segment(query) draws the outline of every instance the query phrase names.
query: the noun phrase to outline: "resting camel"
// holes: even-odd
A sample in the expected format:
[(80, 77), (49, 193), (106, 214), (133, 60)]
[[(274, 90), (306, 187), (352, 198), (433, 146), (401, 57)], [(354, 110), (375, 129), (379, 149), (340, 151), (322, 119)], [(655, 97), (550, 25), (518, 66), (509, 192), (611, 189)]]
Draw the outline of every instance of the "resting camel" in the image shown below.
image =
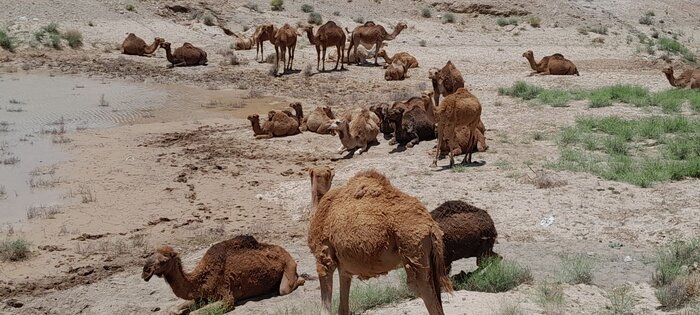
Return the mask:
[(265, 41), (269, 41), (272, 43), (274, 36), (277, 32), (277, 28), (272, 24), (263, 24), (258, 26), (257, 26), (255, 31), (253, 35), (253, 39), (256, 44), (256, 62), (258, 59), (258, 50), (261, 56), (261, 62), (265, 62), (265, 57), (263, 49), (265, 45), (263, 45)]
[[(462, 153), (464, 152), (466, 161), (462, 160), (464, 164), (472, 164), (472, 154), (476, 152), (484, 152), (488, 149), (488, 145), (485, 144), (485, 127), (482, 121), (480, 120), (477, 125), (476, 139), (474, 142), (469, 126), (459, 126), (455, 128), (455, 133), (456, 139)], [(440, 146), (440, 156), (449, 154), (450, 150), (449, 145), (445, 139)]]
[(385, 61), (385, 68), (389, 66), (394, 60), (399, 60), (409, 68), (415, 68), (419, 67), (417, 59), (409, 54), (405, 52), (401, 52), (393, 55), (392, 58), (388, 57), (387, 53), (385, 49), (382, 49), (378, 52), (378, 56), (383, 58)]
[(405, 102), (397, 102), (393, 104), (391, 108), (385, 108), (383, 115), (386, 119), (394, 125), (394, 135), (389, 144), (392, 145), (397, 144), (404, 145), (409, 148), (423, 140), (431, 140), (435, 139), (435, 126), (434, 109), (432, 104), (431, 93), (423, 93), (421, 97), (414, 97)]
[(442, 69), (432, 68), (429, 71), (429, 78), (431, 79), (433, 87), (433, 96), (435, 105), (439, 105), (439, 100), (441, 95), (445, 97), (455, 92), (459, 88), (464, 88), (464, 80), (461, 73), (454, 65), (451, 61), (448, 61)]
[(155, 52), (165, 40), (162, 38), (156, 37), (151, 45), (147, 45), (145, 41), (137, 36), (133, 33), (129, 33), (126, 38), (121, 45), (123, 54), (131, 55), (146, 56), (152, 56)]
[(390, 105), (387, 103), (378, 103), (380, 104), (370, 106), (369, 110), (375, 113), (379, 119), (380, 123), (379, 125), (380, 129), (380, 132), (384, 134), (384, 139), (389, 139), (393, 136), (394, 128), (390, 121), (384, 116), (384, 112), (390, 108)]
[(674, 71), (672, 65), (664, 68), (662, 72), (664, 73), (670, 84), (674, 87), (684, 88), (688, 89), (692, 88), (696, 89), (700, 89), (700, 69), (689, 70), (683, 71), (679, 77), (677, 78), (674, 77)]
[[(450, 159), (450, 167), (454, 166), (454, 154), (459, 155), (462, 150), (457, 140), (456, 129), (459, 126), (467, 126), (471, 135), (469, 143), (466, 147), (471, 148), (472, 144), (476, 142), (480, 145), (485, 148), (485, 143), (478, 143), (477, 140), (477, 128), (480, 118), (482, 109), (479, 100), (467, 90), (463, 88), (459, 88), (456, 92), (446, 97), (435, 110), (435, 115), (438, 133), (438, 144), (442, 144), (444, 140), (447, 141), (450, 151), (448, 155)], [(437, 167), (437, 161), (440, 154), (440, 150), (436, 150), (434, 161), (430, 166)], [(466, 163), (466, 155), (463, 163)]]
[(254, 134), (256, 139), (266, 139), (274, 137), (280, 137), (294, 135), (299, 133), (299, 125), (295, 117), (290, 114), (292, 113), (286, 113), (282, 111), (270, 111), (268, 114), (268, 119), (264, 121), (262, 127), (260, 125), (260, 120), (257, 114), (248, 116), (248, 119), (251, 123)]
[[(384, 41), (394, 40), (403, 29), (408, 28), (406, 24), (402, 22), (397, 24), (397, 25), (394, 29), (393, 33), (389, 34), (383, 26), (374, 24), (373, 22), (368, 22), (363, 25), (356, 27), (352, 32), (350, 36), (350, 45), (347, 54), (349, 57), (351, 49), (357, 57), (357, 49), (360, 44), (366, 47), (368, 46), (375, 45), (375, 65), (378, 65), (378, 52)], [(358, 59), (358, 65), (360, 64)]]
[(320, 106), (315, 109), (311, 114), (304, 118), (300, 127), (301, 132), (306, 130), (320, 134), (330, 134), (335, 135), (334, 131), (330, 129), (332, 122), (335, 117), (331, 109), (327, 106)]
[(396, 60), (388, 66), (385, 71), (385, 80), (387, 81), (400, 80), (404, 80), (407, 76), (408, 67), (404, 63), (399, 60)]
[(575, 65), (561, 54), (557, 53), (550, 56), (545, 57), (538, 63), (535, 62), (533, 51), (529, 50), (522, 55), (527, 59), (531, 67), (534, 71), (530, 75), (538, 74), (545, 75), (575, 75), (579, 76), (579, 73)]
[(172, 64), (168, 67), (171, 68), (178, 66), (189, 66), (206, 65), (208, 61), (207, 58), (207, 53), (203, 50), (189, 43), (185, 43), (180, 47), (171, 52), (171, 43), (165, 42), (161, 43), (161, 47), (166, 51), (167, 60)]
[[(444, 247), (442, 240), (443, 234), (438, 225), (432, 219), (423, 204), (416, 198), (408, 195), (395, 188), (385, 176), (374, 170), (359, 172), (343, 186), (330, 190), (318, 200), (310, 222), (308, 237), (308, 245), (316, 260), (316, 267), (320, 282), (322, 305), (322, 314), (330, 314), (332, 298), (334, 272), (338, 268), (340, 281), (340, 298), (338, 314), (349, 315), (349, 296), (352, 276), (364, 280), (385, 274), (399, 266), (405, 267), (407, 286), (423, 300), (429, 315), (443, 315), (441, 288), (451, 293), (452, 285), (446, 274), (443, 257)], [(318, 187), (316, 171), (311, 170), (312, 187)], [(330, 186), (330, 179), (325, 182)]]
[[(344, 70), (344, 66), (340, 61), (343, 59), (346, 40), (346, 36), (342, 29), (334, 21), (327, 21), (324, 25), (320, 26), (315, 36), (313, 33), (313, 26), (308, 26), (304, 27), (310, 43), (316, 47), (317, 55), (317, 70), (319, 70), (319, 61), (322, 65), (322, 71), (325, 71), (325, 67), (326, 51), (327, 47), (336, 47), (338, 56), (334, 70), (337, 70), (339, 62), (342, 70)], [(322, 51), (322, 60), (321, 57), (321, 49)]]
[(236, 33), (233, 34), (236, 38), (234, 45), (234, 49), (237, 50), (250, 50), (256, 44), (255, 39), (254, 37), (247, 37), (246, 35), (242, 34), (235, 34)]
[[(297, 38), (297, 31), (287, 23), (284, 26), (277, 30), (273, 39), (271, 40), (275, 46), (276, 56), (275, 71), (277, 71), (279, 65), (280, 53), (283, 61), (284, 70), (283, 73), (287, 73), (287, 70), (292, 70), (294, 56)], [(285, 55), (288, 50), (288, 60)]]
[(153, 275), (164, 278), (178, 298), (189, 300), (178, 307), (178, 312), (187, 310), (197, 302), (205, 301), (219, 301), (227, 311), (232, 310), (236, 301), (269, 294), (287, 295), (306, 282), (296, 274), (297, 263), (286, 250), (279, 246), (257, 242), (255, 238), (249, 235), (239, 235), (232, 239), (215, 244), (207, 251), (192, 272), (186, 273), (183, 269), (181, 260), (177, 252), (171, 246), (164, 246), (160, 248), (145, 261), (141, 278), (148, 282)]
[[(379, 132), (378, 119), (375, 114), (367, 109), (362, 109), (358, 112), (347, 113), (340, 119), (336, 119), (332, 120), (331, 125), (329, 129), (337, 133), (341, 142), (341, 146), (338, 150), (338, 153), (349, 151), (359, 155), (367, 150), (370, 144), (377, 142), (376, 138)], [(353, 152), (356, 148), (357, 150)]]

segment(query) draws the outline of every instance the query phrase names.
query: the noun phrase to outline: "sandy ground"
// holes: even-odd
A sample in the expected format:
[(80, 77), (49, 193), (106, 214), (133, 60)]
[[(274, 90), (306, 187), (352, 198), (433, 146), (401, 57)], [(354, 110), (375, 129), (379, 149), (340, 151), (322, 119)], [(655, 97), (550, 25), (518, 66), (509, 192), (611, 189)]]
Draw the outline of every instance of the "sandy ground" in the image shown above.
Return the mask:
[[(546, 170), (551, 176), (566, 181), (565, 186), (539, 190), (527, 180), (533, 173), (559, 157), (553, 134), (580, 116), (640, 117), (663, 114), (657, 109), (640, 109), (625, 105), (594, 109), (579, 101), (566, 108), (539, 106), (497, 95), (497, 89), (519, 80), (543, 86), (588, 88), (621, 83), (639, 84), (656, 91), (669, 87), (659, 70), (666, 64), (657, 57), (638, 53), (637, 32), (650, 33), (652, 28), (636, 23), (643, 12), (654, 9), (665, 30), (682, 33), (681, 40), (697, 52), (698, 21), (688, 13), (700, 11), (700, 4), (690, 1), (531, 1), (516, 7), (505, 1), (481, 1), (501, 10), (525, 10), (542, 17), (542, 28), (533, 28), (523, 22), (517, 28), (496, 26), (494, 15), (471, 13), (457, 14), (458, 24), (441, 24), (435, 8), (431, 19), (419, 18), (419, 9), (431, 5), (421, 1), (385, 0), (379, 5), (367, 0), (313, 5), (324, 16), (352, 29), (358, 16), (389, 26), (405, 20), (410, 26), (386, 47), (389, 53), (406, 51), (416, 56), (422, 67), (410, 71), (411, 77), (401, 82), (384, 82), (382, 67), (352, 67), (347, 71), (305, 75), (301, 72), (280, 77), (268, 76), (269, 64), (256, 64), (254, 51), (235, 52), (248, 63), (235, 66), (220, 64), (225, 58), (217, 53), (232, 41), (216, 26), (207, 26), (185, 14), (175, 14), (156, 1), (136, 2), (136, 12), (126, 11), (124, 1), (36, 1), (26, 6), (13, 6), (0, 14), (14, 36), (23, 37), (60, 15), (63, 27), (80, 29), (87, 45), (81, 50), (20, 47), (15, 55), (0, 50), (1, 69), (6, 72), (64, 76), (78, 74), (110, 80), (134, 82), (168, 94), (163, 104), (154, 104), (150, 114), (114, 128), (73, 131), (66, 135), (73, 141), (60, 146), (71, 158), (57, 165), (56, 175), (62, 179), (56, 188), (66, 196), (62, 212), (51, 219), (38, 219), (12, 226), (12, 233), (32, 241), (32, 259), (17, 263), (0, 263), (0, 300), (15, 298), (26, 304), (18, 310), (2, 304), (0, 312), (11, 314), (130, 314), (161, 313), (180, 302), (161, 279), (140, 280), (140, 263), (155, 246), (174, 244), (190, 269), (211, 243), (243, 232), (285, 247), (299, 262), (299, 273), (315, 274), (314, 261), (305, 243), (310, 191), (307, 168), (328, 164), (336, 170), (334, 185), (341, 185), (359, 170), (374, 168), (388, 175), (394, 185), (423, 201), (430, 210), (446, 200), (462, 199), (490, 211), (499, 233), (498, 253), (531, 268), (536, 282), (558, 276), (560, 254), (587, 253), (598, 261), (592, 285), (565, 286), (566, 314), (589, 314), (604, 311), (609, 289), (628, 283), (639, 300), (634, 314), (660, 313), (650, 283), (655, 246), (694, 234), (699, 228), (700, 191), (697, 178), (660, 184), (645, 189), (580, 173)], [(481, 99), (490, 150), (475, 156), (487, 164), (458, 172), (430, 168), (432, 141), (398, 153), (385, 140), (362, 156), (337, 160), (338, 138), (308, 133), (286, 138), (255, 141), (245, 116), (301, 100), (307, 113), (317, 105), (330, 105), (334, 110), (408, 98), (430, 87), (426, 69), (443, 65), (449, 58), (459, 67), (471, 91)], [(128, 31), (148, 39), (159, 35), (174, 43), (191, 42), (208, 50), (210, 63), (207, 67), (168, 69), (162, 49), (152, 58), (122, 56), (114, 48)], [(545, 312), (534, 301), (534, 285), (524, 285), (508, 293), (495, 294), (461, 291), (445, 296), (446, 314), (487, 314), (497, 312), (499, 304), (514, 303), (531, 315)], [(191, 3), (194, 9), (211, 8), (234, 32), (265, 21), (295, 23), (306, 18), (298, 1), (286, 1), (286, 11), (271, 12), (266, 1), (256, 1), (262, 14), (243, 7), (241, 1), (206, 1), (204, 5)], [(320, 297), (317, 281), (311, 281), (291, 295), (241, 304), (232, 314), (274, 314), (306, 305), (313, 309)], [(560, 52), (576, 62), (582, 77), (526, 77), (530, 70), (521, 54), (531, 48), (537, 56)], [(416, 300), (367, 312), (371, 314), (424, 314), (423, 302)], [(301, 36), (294, 68), (303, 69), (315, 63), (315, 50)], [(601, 24), (608, 26), (609, 35), (580, 34), (576, 28)], [(80, 187), (93, 192), (96, 200), (81, 203)], [(474, 268), (473, 259), (457, 263), (453, 270)], [(532, 140), (536, 130), (548, 135), (542, 141)], [(544, 227), (539, 221), (553, 216), (554, 224)], [(604, 37), (605, 44), (590, 43), (596, 37)], [(1, 236), (9, 233), (10, 225), (0, 228)], [(266, 43), (266, 56), (273, 47)], [(377, 281), (394, 281), (388, 276)]]

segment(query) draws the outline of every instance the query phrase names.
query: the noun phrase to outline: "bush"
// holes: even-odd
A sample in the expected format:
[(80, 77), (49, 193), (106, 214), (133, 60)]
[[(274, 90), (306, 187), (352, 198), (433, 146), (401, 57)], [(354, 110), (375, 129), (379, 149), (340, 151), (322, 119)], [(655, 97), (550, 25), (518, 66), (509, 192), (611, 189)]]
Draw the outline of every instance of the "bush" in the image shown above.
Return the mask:
[(544, 310), (545, 314), (563, 314), (563, 309), (565, 304), (563, 288), (557, 283), (546, 281), (543, 282), (538, 284), (535, 288), (535, 300), (537, 304), (541, 306)]
[(69, 46), (74, 49), (79, 48), (83, 46), (83, 38), (81, 32), (80, 32), (76, 30), (69, 30), (64, 33), (62, 37), (67, 41)]
[(533, 16), (528, 18), (528, 22), (531, 26), (535, 28), (539, 28), (541, 23), (541, 19), (539, 17)]
[(0, 260), (5, 261), (19, 261), (24, 260), (28, 258), (30, 252), (29, 248), (30, 244), (28, 241), (21, 239), (16, 239), (14, 240), (7, 240), (0, 242)]
[(42, 31), (49, 34), (58, 34), (60, 33), (58, 29), (59, 27), (59, 25), (57, 23), (53, 22), (41, 28)]
[[(396, 278), (398, 278), (398, 285), (394, 284), (368, 283), (363, 283), (359, 281), (355, 281), (351, 287), (349, 302), (350, 314), (361, 314), (370, 309), (381, 306), (395, 303), (412, 298), (413, 295), (406, 285), (406, 275), (404, 269), (399, 269), (396, 273)], [(333, 301), (333, 309), (337, 311), (339, 299), (336, 294)]]
[(273, 11), (282, 11), (284, 8), (284, 1), (282, 0), (271, 0), (270, 4)]
[(301, 6), (301, 10), (306, 13), (309, 13), (314, 12), (314, 9), (312, 5), (308, 4), (304, 4)]
[(589, 26), (588, 31), (599, 34), (603, 35), (607, 35), (608, 33), (608, 28), (605, 26), (600, 25), (598, 26), (590, 27)]
[(455, 23), (456, 19), (455, 15), (451, 13), (445, 13), (443, 17), (443, 23)]
[(510, 88), (499, 88), (498, 91), (499, 95), (504, 95), (521, 98), (527, 100), (535, 99), (544, 89), (533, 85), (530, 85), (523, 81), (518, 81)]
[(127, 4), (126, 6), (126, 10), (131, 12), (135, 11), (135, 6), (131, 4)]
[(16, 47), (14, 38), (10, 37), (5, 31), (1, 30), (0, 31), (0, 47), (1, 47), (6, 50), (12, 52), (14, 52), (15, 48)]
[(517, 19), (513, 18), (505, 19), (507, 18), (498, 18), (496, 22), (497, 24), (498, 25), (502, 27), (509, 25), (518, 25), (518, 23)]
[(364, 17), (356, 17), (352, 19), (354, 20), (353, 21), (359, 24), (363, 24), (365, 21)]
[(639, 22), (639, 24), (646, 25), (651, 25), (655, 22), (654, 21), (653, 17), (647, 15), (643, 15), (645, 16), (640, 17)]
[(564, 282), (572, 284), (591, 284), (593, 277), (593, 270), (595, 266), (595, 260), (591, 257), (585, 254), (574, 254), (572, 255), (565, 255), (561, 257), (561, 274)]
[(692, 63), (696, 62), (696, 58), (695, 54), (681, 43), (674, 39), (666, 37), (660, 37), (657, 42), (656, 45), (659, 50), (666, 51), (677, 55), (681, 55), (684, 59)]
[(310, 25), (311, 24), (321, 25), (323, 21), (322, 18), (321, 14), (316, 12), (313, 12), (309, 14), (307, 21)]
[(631, 292), (631, 288), (628, 286), (623, 286), (611, 289), (613, 290), (608, 294), (608, 298), (610, 302), (610, 306), (606, 306), (607, 311), (604, 313), (610, 315), (634, 315), (634, 308), (637, 303), (637, 299)]
[(425, 8), (421, 10), (421, 16), (425, 18), (431, 18), (432, 14), (431, 10), (427, 8)]
[(532, 278), (530, 270), (514, 262), (501, 260), (503, 259), (492, 258), (485, 263), (485, 267), (481, 268), (470, 275), (466, 277), (462, 277), (457, 279), (453, 279), (453, 283), (458, 290), (467, 290), (483, 292), (504, 292), (514, 288), (521, 284), (530, 282)]
[(427, 45), (427, 41), (425, 40), (419, 40), (419, 42), (418, 43), (420, 47), (426, 47)]

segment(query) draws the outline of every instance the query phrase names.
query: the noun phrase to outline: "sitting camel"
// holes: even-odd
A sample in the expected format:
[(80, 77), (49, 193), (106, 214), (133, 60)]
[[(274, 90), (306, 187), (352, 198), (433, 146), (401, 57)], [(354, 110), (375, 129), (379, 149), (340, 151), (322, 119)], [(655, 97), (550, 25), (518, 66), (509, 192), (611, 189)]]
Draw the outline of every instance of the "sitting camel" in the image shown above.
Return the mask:
[[(322, 314), (330, 314), (335, 269), (339, 269), (340, 285), (339, 315), (349, 315), (349, 296), (352, 276), (364, 280), (386, 274), (399, 266), (404, 266), (408, 288), (423, 300), (429, 315), (443, 315), (441, 289), (452, 292), (452, 285), (445, 272), (444, 259), (443, 233), (419, 200), (396, 189), (385, 176), (373, 170), (359, 172), (349, 180), (345, 186), (330, 190), (320, 198), (312, 199), (315, 209), (310, 221), (308, 236), (308, 245), (316, 260), (316, 267), (320, 282), (322, 302)], [(312, 186), (318, 191), (319, 186), (317, 172), (312, 170)], [(328, 186), (321, 190), (329, 190), (331, 173), (325, 172)]]
[[(358, 57), (357, 50), (358, 46), (362, 45), (366, 47), (375, 45), (375, 65), (378, 65), (378, 53), (383, 44), (383, 42), (395, 39), (401, 31), (408, 27), (406, 24), (402, 22), (397, 24), (397, 25), (394, 29), (393, 33), (389, 34), (383, 26), (374, 23), (369, 21), (363, 25), (357, 26), (350, 34), (350, 45), (346, 54), (350, 57), (351, 50), (354, 51), (354, 55)], [(360, 64), (358, 59), (358, 65)]]
[(476, 257), (478, 267), (481, 268), (485, 267), (484, 262), (485, 258), (494, 257), (500, 258), (500, 256), (493, 251), (493, 247), (496, 242), (497, 234), (493, 220), (486, 211), (461, 201), (454, 200), (445, 202), (431, 212), (431, 216), (440, 227), (443, 232), (443, 242), (445, 247), (444, 254), (444, 264), (449, 275), (452, 262), (464, 258)]
[[(477, 137), (477, 128), (478, 124), (481, 120), (481, 114), (482, 108), (478, 99), (472, 94), (464, 88), (459, 88), (456, 92), (446, 97), (435, 110), (435, 115), (438, 133), (438, 144), (442, 144), (446, 140), (449, 147), (450, 168), (454, 165), (454, 154), (459, 155), (462, 151), (457, 139), (456, 132), (456, 128), (460, 126), (467, 126), (470, 133), (470, 138), (469, 143), (466, 147), (471, 148), (473, 143), (478, 142)], [(435, 158), (431, 166), (437, 168), (437, 161), (440, 154), (440, 150), (436, 150)], [(485, 143), (480, 143), (481, 147), (486, 147)], [(466, 163), (466, 155), (463, 163)]]
[(167, 60), (172, 64), (168, 67), (171, 68), (178, 66), (189, 66), (206, 65), (208, 61), (206, 52), (200, 48), (196, 47), (189, 43), (185, 43), (180, 47), (171, 52), (171, 43), (165, 42), (161, 43), (161, 47), (166, 51)]
[[(469, 126), (457, 126), (455, 129), (455, 134), (457, 142), (459, 145), (461, 152), (465, 154), (465, 160), (462, 160), (464, 164), (472, 164), (472, 154), (476, 152), (484, 152), (488, 149), (488, 145), (485, 144), (485, 127), (482, 121), (480, 120), (477, 125), (476, 140), (473, 142)], [(448, 143), (445, 139), (440, 146), (440, 157), (442, 157), (449, 154), (450, 150)]]
[(319, 106), (308, 116), (303, 119), (300, 129), (302, 131), (306, 131), (306, 130), (320, 134), (330, 134), (335, 135), (334, 131), (330, 129), (332, 122), (335, 117), (331, 109), (327, 106)]
[(429, 78), (432, 80), (434, 104), (437, 106), (439, 103), (440, 96), (445, 97), (457, 91), (458, 88), (464, 88), (464, 80), (461, 73), (454, 65), (451, 61), (448, 61), (442, 69), (432, 68), (429, 71)]
[(575, 65), (561, 54), (557, 53), (550, 56), (546, 56), (538, 63), (535, 62), (533, 51), (529, 50), (522, 55), (527, 59), (532, 69), (534, 70), (530, 75), (538, 74), (545, 75), (580, 75)]
[(679, 77), (677, 78), (674, 77), (674, 71), (672, 65), (664, 68), (662, 72), (664, 73), (670, 84), (674, 87), (684, 88), (689, 89), (691, 88), (696, 89), (700, 89), (700, 69), (689, 70), (683, 71)]
[(248, 120), (251, 122), (253, 131), (256, 139), (266, 139), (274, 137), (281, 137), (299, 134), (299, 125), (296, 118), (291, 113), (286, 113), (283, 111), (270, 111), (268, 114), (268, 119), (264, 121), (262, 127), (261, 127), (258, 114), (248, 116)]
[(397, 143), (410, 148), (417, 144), (422, 140), (431, 140), (435, 139), (435, 126), (434, 109), (432, 101), (432, 92), (424, 92), (421, 97), (413, 97), (405, 102), (395, 102), (390, 109), (385, 107), (383, 115), (389, 121), (394, 124), (394, 135), (389, 144), (393, 145)]
[(385, 80), (389, 81), (396, 80), (403, 80), (407, 77), (407, 73), (408, 69), (404, 63), (399, 60), (395, 60), (386, 68), (385, 73)]
[(370, 106), (369, 110), (373, 112), (378, 118), (380, 122), (379, 127), (381, 132), (384, 136), (385, 139), (389, 139), (393, 136), (394, 128), (390, 121), (384, 116), (384, 112), (390, 108), (390, 105), (387, 103), (378, 103), (380, 104)]
[[(346, 36), (342, 29), (334, 21), (329, 21), (320, 27), (314, 36), (313, 31), (313, 26), (307, 26), (303, 28), (306, 32), (310, 43), (316, 47), (317, 55), (317, 70), (319, 71), (325, 71), (325, 65), (326, 51), (327, 47), (337, 47), (337, 55), (341, 57), (336, 60), (336, 64), (334, 70), (337, 70), (339, 63), (343, 71), (344, 67), (342, 62), (339, 62), (343, 59), (346, 40)], [(322, 65), (322, 70), (319, 66), (320, 62)]]
[(403, 64), (407, 65), (407, 68), (415, 68), (419, 67), (417, 59), (411, 55), (405, 52), (402, 52), (395, 54), (390, 58), (387, 53), (385, 49), (382, 49), (378, 52), (378, 56), (383, 58), (386, 62), (384, 68), (388, 67), (394, 60), (400, 60)]
[(181, 260), (177, 252), (171, 246), (164, 246), (159, 249), (147, 259), (143, 268), (142, 279), (149, 281), (152, 276), (163, 277), (170, 286), (176, 296), (189, 301), (178, 306), (178, 312), (187, 310), (197, 302), (206, 301), (219, 301), (227, 311), (232, 310), (236, 301), (269, 294), (287, 295), (306, 282), (296, 274), (297, 263), (286, 250), (279, 246), (257, 242), (254, 237), (247, 235), (239, 235), (232, 239), (215, 244), (206, 252), (193, 271), (189, 273), (184, 272)]
[[(358, 155), (366, 151), (370, 144), (377, 142), (376, 138), (379, 132), (378, 119), (372, 112), (366, 109), (362, 109), (359, 111), (354, 111), (344, 114), (341, 119), (333, 119), (329, 129), (335, 131), (339, 136), (341, 142), (341, 146), (338, 150), (338, 154), (348, 151)], [(353, 152), (356, 148), (357, 150)]]
[(146, 56), (152, 56), (155, 52), (165, 40), (162, 38), (156, 37), (151, 45), (147, 45), (145, 41), (137, 36), (133, 33), (129, 33), (126, 38), (121, 45), (123, 54), (131, 55)]
[(253, 46), (256, 45), (255, 38), (253, 37), (249, 37), (243, 34), (234, 34), (236, 33), (232, 34), (236, 37), (236, 39), (234, 43), (234, 49), (237, 50), (248, 50), (252, 49)]

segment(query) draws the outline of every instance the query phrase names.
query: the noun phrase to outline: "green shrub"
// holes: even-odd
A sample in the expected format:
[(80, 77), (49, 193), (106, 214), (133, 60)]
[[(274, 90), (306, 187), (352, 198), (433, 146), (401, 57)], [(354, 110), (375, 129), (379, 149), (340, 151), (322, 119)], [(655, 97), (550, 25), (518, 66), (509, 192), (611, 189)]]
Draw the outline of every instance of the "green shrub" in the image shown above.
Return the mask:
[(83, 46), (83, 38), (81, 32), (80, 32), (76, 30), (69, 30), (64, 33), (62, 37), (67, 41), (69, 46), (74, 49), (79, 48)]
[(456, 19), (455, 15), (451, 13), (445, 13), (443, 17), (443, 23), (455, 23)]
[(0, 243), (0, 260), (5, 261), (19, 261), (27, 259), (29, 256), (30, 251), (29, 248), (31, 244), (27, 241), (22, 239), (15, 239), (13, 240), (5, 240)]
[(316, 12), (313, 12), (309, 14), (307, 21), (310, 25), (311, 24), (321, 25), (323, 21), (321, 14)]
[(639, 18), (639, 24), (646, 25), (652, 25), (654, 22), (654, 20), (652, 16), (645, 15)]
[(606, 310), (605, 314), (610, 315), (634, 315), (634, 308), (638, 302), (636, 297), (632, 294), (630, 286), (623, 286), (621, 287), (617, 287), (612, 289), (607, 296), (610, 302), (610, 306), (606, 306)]
[(16, 47), (15, 40), (14, 38), (9, 36), (5, 31), (1, 30), (0, 31), (0, 47), (1, 47), (6, 50), (11, 52), (15, 52), (14, 51)]
[(518, 23), (517, 19), (513, 18), (503, 18), (501, 17), (496, 20), (497, 25), (501, 26), (502, 27), (509, 25), (518, 25)]
[(421, 16), (425, 18), (431, 18), (432, 14), (431, 10), (427, 8), (425, 8), (421, 10)]
[(532, 85), (530, 85), (523, 81), (518, 81), (510, 88), (499, 88), (498, 91), (499, 95), (504, 95), (521, 98), (525, 100), (531, 100), (536, 98), (545, 89)]
[(512, 261), (505, 261), (501, 259), (491, 259), (486, 262), (485, 267), (481, 268), (470, 275), (470, 276), (457, 279), (453, 279), (453, 283), (458, 290), (467, 290), (485, 292), (504, 292), (512, 289), (521, 284), (532, 281), (530, 270)]
[(306, 13), (309, 13), (314, 12), (314, 9), (312, 5), (308, 4), (304, 4), (301, 6), (301, 10)]
[(135, 11), (135, 6), (131, 4), (127, 4), (126, 6), (126, 10), (131, 12)]
[(591, 27), (588, 28), (588, 31), (599, 34), (603, 35), (607, 35), (608, 33), (608, 29), (606, 26), (600, 25), (599, 26), (595, 26)]
[(271, 0), (270, 5), (271, 3), (271, 9), (274, 11), (280, 11), (284, 9), (284, 1), (282, 0)]
[(570, 255), (565, 255), (561, 257), (561, 275), (563, 281), (572, 284), (591, 284), (593, 279), (593, 272), (595, 265), (595, 260), (591, 257), (585, 254), (572, 254)]
[(535, 28), (539, 28), (541, 23), (541, 19), (539, 17), (535, 16), (530, 16), (532, 17), (529, 17), (527, 22), (533, 27)]
[(565, 303), (563, 288), (557, 283), (546, 281), (537, 284), (535, 288), (535, 300), (537, 304), (541, 306), (544, 310), (545, 314), (563, 314), (563, 310)]
[[(358, 281), (354, 281), (350, 291), (349, 306), (351, 314), (361, 314), (368, 310), (384, 305), (392, 304), (409, 299), (414, 297), (406, 285), (406, 272), (402, 269), (396, 270), (396, 278), (398, 278), (398, 284), (366, 283)], [(338, 295), (334, 295), (333, 309), (337, 311), (339, 300)]]
[(49, 34), (58, 34), (61, 32), (58, 30), (59, 26), (57, 23), (53, 22), (41, 28), (42, 31)]

